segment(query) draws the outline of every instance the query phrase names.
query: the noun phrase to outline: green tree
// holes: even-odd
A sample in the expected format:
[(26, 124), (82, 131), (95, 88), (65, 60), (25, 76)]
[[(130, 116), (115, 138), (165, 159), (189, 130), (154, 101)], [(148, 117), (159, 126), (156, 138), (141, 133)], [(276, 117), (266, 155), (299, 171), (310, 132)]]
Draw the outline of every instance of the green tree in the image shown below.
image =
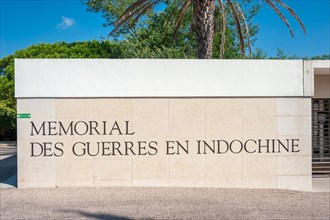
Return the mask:
[[(145, 51), (144, 46), (152, 44), (152, 48), (146, 47), (149, 49), (154, 49), (160, 52), (166, 48), (174, 52), (178, 47), (187, 53), (182, 57), (180, 53), (175, 57), (186, 58), (195, 58), (197, 50), (195, 28), (195, 22), (192, 18), (193, 14), (192, 6), (188, 8), (181, 20), (179, 16), (182, 12), (178, 6), (171, 1), (164, 1), (167, 6), (162, 12), (153, 12), (151, 9), (142, 19), (130, 18), (130, 25), (126, 22), (111, 31), (111, 36), (120, 41), (125, 40), (128, 44), (133, 43), (141, 46), (133, 48), (140, 48)], [(239, 36), (236, 30), (236, 21), (234, 16), (230, 12), (230, 7), (226, 5), (226, 23), (225, 38), (222, 33), (223, 29), (222, 15), (220, 12), (220, 6), (216, 5), (214, 37), (213, 45), (213, 58), (240, 58), (244, 52), (240, 46)], [(101, 0), (84, 0), (83, 3), (87, 5), (87, 10), (98, 13), (101, 12), (106, 20), (105, 26), (113, 27), (120, 16), (133, 1)], [(244, 21), (249, 34), (249, 41), (245, 42), (245, 47), (251, 49), (250, 45), (254, 43), (256, 35), (259, 27), (251, 22), (253, 18), (258, 12), (260, 8), (260, 4), (252, 4), (252, 0), (241, 0), (242, 11), (240, 12), (244, 13)], [(144, 52), (140, 58), (146, 58)], [(252, 56), (252, 49), (249, 55)], [(179, 21), (180, 26), (176, 25)], [(142, 51), (136, 51), (138, 54)]]
[(0, 140), (16, 140), (16, 101), (14, 95), (14, 59), (17, 58), (114, 58), (123, 57), (120, 45), (106, 41), (89, 41), (87, 42), (68, 43), (42, 44), (34, 45), (22, 50), (17, 51), (12, 55), (6, 57), (0, 60)]
[(312, 60), (330, 60), (330, 54), (322, 54), (324, 55), (319, 55), (310, 57), (309, 59)]
[(14, 96), (14, 65), (13, 56), (9, 56), (0, 60), (0, 140), (11, 140), (15, 139), (16, 135), (16, 102)]
[[(220, 10), (222, 27), (221, 36), (221, 47), (220, 57), (222, 57), (225, 40), (227, 23), (226, 22), (227, 8), (229, 8), (234, 18), (241, 47), (241, 54), (244, 58), (245, 52), (245, 43), (244, 39), (247, 39), (247, 44), (250, 45), (249, 34), (249, 29), (246, 21), (246, 17), (243, 12), (242, 8), (242, 4), (234, 3), (230, 0), (226, 0), (224, 4), (222, 0), (184, 0), (180, 1), (176, 0), (137, 0), (132, 3), (115, 21), (113, 20), (117, 17), (117, 13), (112, 13), (111, 9), (116, 7), (116, 0), (107, 0), (103, 1), (95, 0), (88, 0), (84, 2), (90, 7), (89, 9), (97, 11), (104, 10), (106, 16), (110, 14), (110, 20), (109, 24), (114, 24), (115, 26), (113, 33), (118, 29), (124, 26), (133, 27), (136, 25), (138, 20), (142, 18), (147, 13), (157, 4), (164, 3), (167, 8), (174, 6), (177, 12), (175, 25), (175, 29), (177, 30), (185, 16), (191, 11), (190, 16), (192, 21), (196, 39), (197, 58), (213, 58), (213, 46), (215, 34), (216, 12), (216, 3), (219, 3), (218, 6)], [(280, 0), (264, 0), (278, 15), (288, 27), (292, 36), (293, 36), (293, 32), (287, 20), (278, 7), (279, 6), (286, 10), (298, 21), (302, 28), (306, 32), (305, 27), (300, 19), (292, 9)], [(245, 2), (252, 4), (252, 0), (246, 0)], [(111, 8), (106, 8), (108, 4)], [(119, 1), (123, 7), (122, 1)], [(249, 53), (252, 54), (251, 48)], [(118, 8), (120, 11), (122, 8)]]
[(283, 49), (277, 48), (277, 53), (275, 57), (269, 57), (269, 59), (280, 59), (297, 60), (329, 60), (330, 58), (330, 54), (326, 54), (314, 56), (308, 57), (306, 56), (302, 57), (295, 55), (288, 55)]

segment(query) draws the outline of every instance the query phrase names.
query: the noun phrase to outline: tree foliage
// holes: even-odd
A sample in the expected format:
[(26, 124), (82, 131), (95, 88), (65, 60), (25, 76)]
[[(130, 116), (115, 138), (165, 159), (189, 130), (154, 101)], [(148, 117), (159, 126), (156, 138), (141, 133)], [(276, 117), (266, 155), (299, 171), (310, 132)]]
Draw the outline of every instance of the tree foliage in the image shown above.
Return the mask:
[[(158, 43), (154, 44), (157, 50), (161, 51), (165, 48), (172, 50), (176, 48), (185, 48), (184, 51), (188, 52), (183, 58), (195, 58), (197, 45), (196, 42), (196, 26), (193, 17), (193, 8), (191, 7), (185, 11), (185, 15), (180, 22), (180, 26), (178, 29), (177, 24), (180, 13), (180, 9), (178, 1), (168, 0), (164, 0), (160, 8), (166, 8), (161, 11), (148, 10), (145, 15), (136, 20), (134, 18), (128, 19), (128, 22), (124, 23), (116, 29), (111, 36), (115, 39), (120, 41), (125, 40), (133, 41), (137, 45), (142, 45), (149, 44), (148, 40), (150, 40), (149, 35), (157, 38), (151, 40)], [(105, 19), (104, 27), (114, 28), (115, 23), (131, 4), (137, 1), (131, 0), (126, 1), (108, 0), (81, 0), (87, 7), (87, 11), (101, 13)], [(226, 15), (226, 24), (227, 28), (225, 32), (225, 49), (223, 58), (240, 58), (242, 55), (240, 44), (239, 35), (236, 30), (236, 20), (232, 13), (230, 13), (231, 9), (228, 5), (225, 7)], [(252, 23), (253, 18), (258, 12), (260, 8), (260, 4), (254, 4), (252, 0), (242, 0), (240, 3), (241, 9), (244, 14), (250, 38), (250, 42), (245, 42), (247, 48), (249, 43), (253, 44), (256, 39), (255, 37), (259, 29), (257, 25)], [(213, 58), (220, 58), (221, 44), (223, 40), (221, 31), (223, 30), (222, 15), (218, 4), (215, 11), (215, 37), (213, 43)], [(244, 27), (244, 34), (246, 37), (247, 31)], [(134, 26), (130, 25), (134, 22)]]
[(0, 60), (0, 140), (10, 139), (14, 139), (16, 136), (16, 102), (14, 96), (14, 60), (13, 56), (9, 56)]
[[(83, 3), (87, 5), (89, 11), (101, 12), (106, 19), (106, 26), (115, 26), (110, 34), (120, 35), (123, 31), (125, 35), (129, 30), (133, 30), (141, 20), (152, 13), (154, 8), (158, 5), (163, 4), (165, 13), (167, 13), (168, 18), (174, 20), (174, 36), (176, 36), (177, 31), (182, 24), (184, 19), (190, 19), (192, 28), (194, 29), (196, 46), (196, 54), (198, 58), (213, 58), (213, 48), (217, 15), (220, 20), (221, 28), (217, 31), (221, 33), (220, 48), (220, 58), (224, 57), (225, 40), (227, 36), (226, 29), (228, 25), (227, 17), (233, 18), (240, 47), (241, 55), (244, 59), (246, 45), (248, 46), (251, 59), (252, 57), (252, 47), (250, 37), (249, 21), (245, 11), (249, 6), (253, 9), (256, 8), (254, 0), (241, 0), (240, 2), (228, 0), (150, 0), (121, 1), (113, 0), (82, 0)], [(281, 0), (262, 0), (256, 4), (263, 2), (275, 11), (288, 28), (292, 37), (294, 34), (286, 17), (281, 10), (286, 11), (297, 20), (304, 32), (306, 33), (305, 27), (298, 15), (286, 4)]]
[(269, 57), (269, 59), (279, 59), (296, 60), (329, 60), (330, 58), (330, 54), (326, 54), (314, 56), (308, 57), (306, 56), (302, 57), (295, 55), (288, 55), (283, 49), (277, 48), (277, 52), (276, 56)]
[(14, 59), (17, 58), (114, 58), (123, 57), (120, 45), (106, 41), (87, 41), (89, 42), (65, 43), (45, 44), (45, 43), (34, 45), (22, 50), (17, 51), (12, 55), (6, 57), (0, 60), (0, 140), (16, 140), (16, 101), (14, 95)]

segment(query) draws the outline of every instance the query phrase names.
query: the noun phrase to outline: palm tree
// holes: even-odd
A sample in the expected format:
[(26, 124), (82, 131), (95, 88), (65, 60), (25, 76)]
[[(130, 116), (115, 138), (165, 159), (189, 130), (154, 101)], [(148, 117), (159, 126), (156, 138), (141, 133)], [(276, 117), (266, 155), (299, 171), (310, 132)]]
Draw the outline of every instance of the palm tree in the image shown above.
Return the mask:
[[(193, 7), (193, 17), (197, 43), (197, 58), (204, 59), (208, 59), (212, 58), (212, 48), (215, 32), (215, 18), (216, 2), (220, 8), (222, 21), (221, 36), (222, 36), (220, 50), (220, 58), (223, 58), (225, 41), (226, 21), (226, 8), (228, 7), (232, 13), (236, 24), (237, 33), (238, 33), (242, 57), (244, 58), (245, 54), (245, 40), (246, 38), (250, 56), (252, 59), (252, 51), (249, 36), (249, 30), (244, 14), (241, 9), (240, 5), (237, 1), (227, 0), (176, 0), (174, 2), (178, 11), (176, 18), (174, 36), (175, 36), (185, 15), (190, 7)], [(130, 22), (130, 26), (134, 26), (140, 18), (156, 5), (163, 2), (167, 2), (164, 0), (137, 0), (132, 4), (131, 4), (119, 18), (114, 22), (115, 27), (110, 34), (114, 33), (121, 25)], [(286, 25), (288, 28), (292, 37), (295, 36), (288, 21), (278, 7), (278, 5), (288, 11), (299, 23), (306, 35), (306, 29), (300, 18), (297, 15), (291, 8), (280, 0), (262, 0), (272, 8)]]

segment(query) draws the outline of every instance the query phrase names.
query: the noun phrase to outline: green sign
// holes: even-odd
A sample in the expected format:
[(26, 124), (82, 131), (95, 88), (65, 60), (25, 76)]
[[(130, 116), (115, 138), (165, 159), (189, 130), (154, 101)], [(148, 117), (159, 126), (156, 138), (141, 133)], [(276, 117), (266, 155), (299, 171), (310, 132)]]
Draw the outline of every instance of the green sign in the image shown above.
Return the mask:
[(17, 114), (17, 118), (31, 118), (31, 114), (27, 113), (22, 113), (24, 114)]

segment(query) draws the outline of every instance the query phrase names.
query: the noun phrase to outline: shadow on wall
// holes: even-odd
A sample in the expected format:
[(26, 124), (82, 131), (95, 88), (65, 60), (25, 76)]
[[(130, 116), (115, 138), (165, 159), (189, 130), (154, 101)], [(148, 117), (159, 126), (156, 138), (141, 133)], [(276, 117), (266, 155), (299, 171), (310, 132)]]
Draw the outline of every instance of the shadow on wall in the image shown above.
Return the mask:
[[(99, 219), (106, 220), (129, 220), (132, 218), (130, 218), (119, 216), (114, 215), (106, 213), (95, 213), (83, 211), (71, 210), (64, 210), (61, 212), (72, 213), (78, 215), (83, 218)], [(77, 216), (76, 216), (74, 217), (79, 217)]]

